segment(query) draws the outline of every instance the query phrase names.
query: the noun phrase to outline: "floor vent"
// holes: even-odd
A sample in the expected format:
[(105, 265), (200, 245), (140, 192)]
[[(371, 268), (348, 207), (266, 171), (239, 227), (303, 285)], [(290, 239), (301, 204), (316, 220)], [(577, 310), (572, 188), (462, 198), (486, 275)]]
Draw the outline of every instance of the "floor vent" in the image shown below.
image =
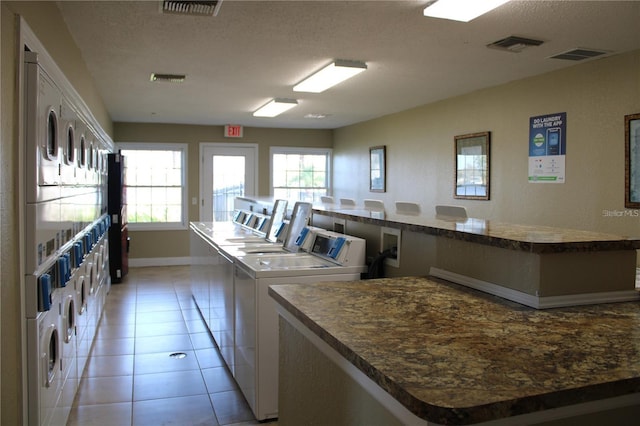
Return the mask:
[(185, 1), (163, 0), (161, 6), (162, 13), (201, 16), (217, 16), (223, 0), (201, 1)]
[(551, 59), (561, 59), (575, 61), (579, 61), (603, 55), (604, 55), (610, 52), (597, 50), (580, 48), (576, 48), (565, 52), (560, 53), (556, 55), (550, 56)]
[(510, 36), (503, 39), (494, 42), (487, 45), (489, 48), (501, 50), (511, 52), (518, 53), (528, 47), (535, 46), (540, 46), (544, 41), (522, 37), (516, 36)]

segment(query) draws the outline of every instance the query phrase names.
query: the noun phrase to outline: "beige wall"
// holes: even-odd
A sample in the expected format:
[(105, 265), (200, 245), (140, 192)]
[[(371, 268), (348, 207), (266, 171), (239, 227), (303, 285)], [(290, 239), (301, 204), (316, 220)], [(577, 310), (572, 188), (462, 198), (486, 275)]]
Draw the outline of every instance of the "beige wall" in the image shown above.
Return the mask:
[[(249, 143), (258, 145), (259, 188), (257, 196), (270, 196), (269, 179), (270, 174), (269, 163), (269, 151), (271, 146), (320, 147), (331, 147), (333, 131), (327, 130), (311, 130), (260, 128), (243, 128), (243, 138), (224, 139), (224, 126), (204, 126), (168, 124), (114, 123), (114, 142), (183, 143), (188, 144), (188, 217), (190, 221), (199, 220), (199, 207), (191, 205), (190, 199), (199, 197), (199, 175), (200, 171), (199, 150), (199, 143)], [(145, 231), (131, 232), (130, 259), (140, 258), (145, 259), (159, 257), (179, 258), (189, 256), (189, 232), (185, 231)]]
[(3, 1), (0, 5), (0, 28), (2, 32), (0, 51), (1, 56), (0, 67), (0, 134), (0, 252), (0, 336), (0, 394), (2, 402), (0, 406), (0, 424), (20, 424), (20, 399), (21, 377), (18, 368), (21, 354), (14, 345), (20, 341), (19, 332), (19, 320), (20, 314), (16, 309), (19, 298), (18, 286), (15, 285), (19, 276), (18, 262), (10, 262), (18, 253), (18, 232), (15, 211), (14, 189), (16, 184), (11, 172), (16, 169), (11, 166), (17, 159), (17, 146), (14, 142), (15, 138), (14, 110), (15, 94), (14, 82), (15, 76), (13, 61), (4, 59), (14, 57), (15, 42), (12, 14)]
[[(470, 216), (508, 222), (584, 229), (640, 237), (640, 217), (605, 217), (603, 210), (624, 210), (624, 115), (640, 112), (640, 50), (632, 53), (594, 61), (537, 77), (514, 82), (336, 130), (334, 138), (334, 194), (340, 196), (383, 199), (389, 208), (398, 199), (420, 202), (424, 212), (432, 214), (435, 204), (454, 204), (466, 206)], [(566, 184), (528, 184), (528, 126), (530, 117), (555, 112), (567, 112)], [(454, 200), (453, 195), (453, 136), (491, 130), (491, 201)], [(368, 146), (387, 145), (387, 193), (380, 194), (368, 192)], [(354, 169), (360, 179), (353, 181)]]
[(23, 17), (31, 29), (55, 61), (58, 66), (82, 98), (96, 119), (107, 134), (113, 135), (112, 122), (101, 97), (96, 88), (94, 80), (89, 73), (80, 52), (71, 35), (66, 29), (66, 25), (54, 1), (2, 1), (15, 13)]

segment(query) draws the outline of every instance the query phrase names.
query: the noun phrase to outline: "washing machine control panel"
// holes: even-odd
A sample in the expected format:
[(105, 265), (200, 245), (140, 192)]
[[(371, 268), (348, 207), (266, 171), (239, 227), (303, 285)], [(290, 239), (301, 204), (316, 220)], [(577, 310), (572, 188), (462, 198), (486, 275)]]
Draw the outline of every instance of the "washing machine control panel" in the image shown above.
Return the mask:
[(366, 242), (364, 239), (321, 229), (306, 227), (301, 233), (299, 239), (301, 239), (301, 247), (303, 251), (331, 260), (343, 266), (360, 266), (365, 265), (365, 260)]

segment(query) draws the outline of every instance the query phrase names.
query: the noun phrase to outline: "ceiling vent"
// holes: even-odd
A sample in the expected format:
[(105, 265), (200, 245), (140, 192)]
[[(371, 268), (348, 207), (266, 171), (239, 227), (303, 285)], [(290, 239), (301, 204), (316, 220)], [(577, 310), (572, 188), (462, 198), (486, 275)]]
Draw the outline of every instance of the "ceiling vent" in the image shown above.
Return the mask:
[(509, 36), (509, 37), (502, 39), (492, 43), (488, 44), (487, 47), (500, 50), (516, 53), (518, 53), (528, 47), (535, 46), (540, 46), (544, 41), (522, 37), (514, 36)]
[(186, 75), (182, 74), (168, 74), (152, 73), (150, 77), (150, 81), (154, 82), (159, 81), (174, 83), (182, 83), (186, 80)]
[(179, 14), (183, 15), (204, 16), (217, 16), (223, 0), (201, 1), (183, 1), (163, 0), (161, 7), (162, 13)]
[(607, 54), (610, 52), (597, 50), (580, 48), (576, 48), (574, 49), (551, 56), (548, 58), (555, 59), (561, 59), (575, 61), (579, 61)]

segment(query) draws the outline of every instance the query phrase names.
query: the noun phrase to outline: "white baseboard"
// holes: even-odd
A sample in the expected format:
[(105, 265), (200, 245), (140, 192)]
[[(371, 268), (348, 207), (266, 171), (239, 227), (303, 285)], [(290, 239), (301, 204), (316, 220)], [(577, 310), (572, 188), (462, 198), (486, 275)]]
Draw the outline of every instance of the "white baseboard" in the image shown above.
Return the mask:
[(494, 295), (528, 306), (538, 309), (544, 309), (573, 306), (617, 302), (636, 301), (640, 300), (640, 292), (636, 290), (590, 293), (569, 295), (553, 296), (536, 296), (481, 280), (452, 272), (438, 268), (430, 267), (430, 275)]
[(161, 258), (129, 258), (129, 267), (142, 267), (165, 266), (176, 266), (191, 265), (191, 257), (165, 257)]

